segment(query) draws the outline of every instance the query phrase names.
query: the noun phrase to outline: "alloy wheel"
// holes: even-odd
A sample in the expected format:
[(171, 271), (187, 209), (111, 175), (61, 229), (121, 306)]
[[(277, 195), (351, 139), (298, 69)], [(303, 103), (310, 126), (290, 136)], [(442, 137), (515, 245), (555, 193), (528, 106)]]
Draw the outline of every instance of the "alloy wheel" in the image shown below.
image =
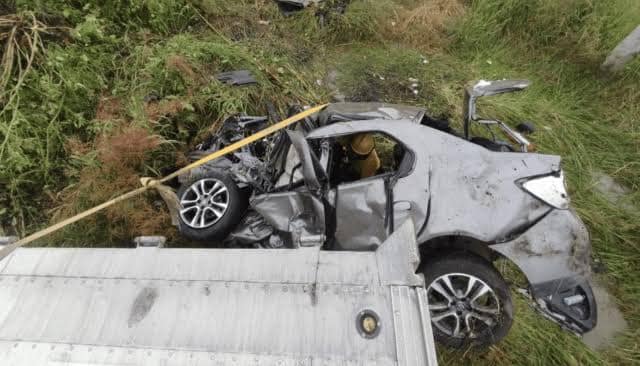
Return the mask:
[(500, 310), (500, 303), (493, 289), (477, 277), (461, 273), (449, 273), (436, 278), (427, 288), (427, 296), (429, 304), (429, 309), (433, 325), (442, 332), (451, 337), (473, 339), (493, 328), (499, 323)]
[(206, 179), (197, 180), (186, 189), (180, 198), (181, 207), (179, 212), (182, 220), (186, 225), (192, 228), (199, 229), (210, 227), (220, 220), (224, 215), (229, 204), (229, 196), (227, 188), (223, 182), (214, 178), (204, 178)]

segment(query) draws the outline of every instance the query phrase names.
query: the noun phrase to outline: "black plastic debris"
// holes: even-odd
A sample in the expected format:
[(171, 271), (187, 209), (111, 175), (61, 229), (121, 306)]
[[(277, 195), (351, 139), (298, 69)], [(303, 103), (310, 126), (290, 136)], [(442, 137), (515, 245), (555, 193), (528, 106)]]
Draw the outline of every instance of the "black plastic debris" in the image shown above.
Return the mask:
[(229, 85), (241, 85), (256, 84), (257, 80), (252, 76), (249, 70), (238, 70), (236, 71), (226, 72), (220, 73), (216, 75), (216, 79)]
[(161, 98), (161, 97), (154, 92), (152, 92), (144, 96), (143, 101), (146, 103), (157, 102), (162, 99)]
[(535, 126), (532, 122), (526, 121), (517, 125), (516, 128), (518, 132), (527, 134), (531, 134), (535, 132)]
[(299, 11), (303, 9), (311, 4), (316, 4), (321, 2), (323, 0), (275, 0), (283, 14), (287, 15), (294, 12)]

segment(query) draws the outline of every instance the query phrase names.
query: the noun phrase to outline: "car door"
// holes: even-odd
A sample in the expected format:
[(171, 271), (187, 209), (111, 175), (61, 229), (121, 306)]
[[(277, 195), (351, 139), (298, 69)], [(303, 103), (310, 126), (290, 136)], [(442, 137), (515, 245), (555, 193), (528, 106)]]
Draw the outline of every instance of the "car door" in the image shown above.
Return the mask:
[(371, 177), (350, 182), (343, 183), (329, 189), (327, 173), (328, 155), (322, 150), (327, 147), (320, 142), (321, 155), (322, 159), (318, 159), (308, 142), (301, 134), (288, 132), (294, 147), (301, 161), (301, 166), (306, 186), (309, 191), (306, 199), (312, 199), (314, 210), (317, 220), (321, 220), (327, 236), (333, 238), (331, 249), (348, 250), (374, 250), (388, 237), (392, 220), (390, 207), (392, 188), (394, 181), (394, 174), (382, 174)]
[[(458, 141), (465, 142), (454, 137), (446, 138), (447, 134), (421, 126), (409, 120), (398, 120), (391, 123), (387, 120), (366, 120), (362, 121), (339, 122), (316, 129), (307, 135), (307, 139), (327, 139), (359, 133), (368, 132), (380, 132), (390, 137), (404, 147), (405, 155), (393, 176), (387, 177), (389, 192), (384, 198), (389, 202), (389, 197), (393, 198), (391, 208), (386, 215), (388, 224), (386, 228), (390, 232), (409, 219), (413, 221), (417, 235), (426, 235), (426, 225), (430, 215), (431, 170), (431, 158), (432, 152), (445, 151)], [(356, 190), (357, 183), (344, 183), (340, 190), (347, 192), (351, 189)], [(341, 242), (350, 247), (347, 239), (344, 235), (346, 228), (340, 229)], [(344, 206), (344, 200), (340, 205), (344, 214), (341, 218), (346, 216), (349, 208)], [(371, 221), (379, 225), (381, 215), (376, 219)], [(385, 180), (383, 176), (376, 176), (368, 179), (380, 179)], [(332, 189), (333, 194), (339, 193), (337, 189)], [(380, 192), (380, 181), (376, 191)], [(359, 238), (355, 242), (366, 242)], [(335, 220), (342, 225), (343, 220)], [(366, 185), (365, 180), (361, 184)]]
[(331, 201), (335, 203), (335, 227), (334, 238), (337, 249), (346, 250), (374, 250), (388, 237), (390, 229), (391, 212), (389, 208), (390, 190), (392, 179), (392, 175), (383, 175), (341, 184), (331, 190)]
[(291, 238), (294, 246), (316, 245), (324, 240), (326, 230), (325, 221), (325, 214), (323, 190), (323, 175), (324, 171), (320, 169), (319, 161), (301, 133), (296, 131), (286, 131), (300, 160), (301, 171), (304, 178), (304, 185), (293, 190), (256, 196), (252, 199), (251, 206), (271, 225), (277, 230), (291, 233)]

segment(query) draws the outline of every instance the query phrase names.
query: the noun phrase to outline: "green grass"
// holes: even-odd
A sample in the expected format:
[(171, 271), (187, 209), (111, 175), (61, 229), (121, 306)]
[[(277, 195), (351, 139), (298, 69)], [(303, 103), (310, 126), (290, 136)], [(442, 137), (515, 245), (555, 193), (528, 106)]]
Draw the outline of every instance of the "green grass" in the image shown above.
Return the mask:
[[(573, 203), (591, 231), (595, 260), (604, 265), (603, 282), (618, 301), (630, 327), (609, 348), (595, 352), (530, 309), (525, 300), (515, 293), (516, 317), (513, 329), (505, 341), (481, 355), (440, 350), (441, 364), (569, 364), (573, 365), (632, 364), (640, 362), (640, 101), (640, 60), (633, 61), (619, 76), (602, 75), (597, 68), (610, 49), (636, 26), (640, 15), (637, 0), (538, 0), (464, 1), (464, 7), (440, 0), (353, 0), (343, 16), (331, 8), (340, 1), (331, 1), (321, 10), (326, 24), (320, 27), (315, 8), (285, 18), (271, 1), (200, 0), (196, 8), (186, 2), (165, 0), (89, 2), (85, 5), (56, 0), (17, 0), (17, 12), (27, 18), (27, 11), (33, 11), (48, 25), (70, 28), (64, 35), (46, 37), (14, 103), (3, 106), (0, 115), (0, 224), (14, 226), (23, 234), (124, 191), (137, 176), (161, 176), (181, 165), (180, 158), (212, 125), (234, 112), (265, 113), (265, 102), (272, 102), (283, 112), (289, 103), (313, 104), (329, 100), (332, 91), (325, 75), (335, 70), (337, 88), (350, 99), (388, 101), (426, 106), (434, 115), (449, 117), (458, 127), (462, 116), (462, 92), (464, 84), (473, 79), (529, 78), (533, 87), (522, 93), (488, 99), (480, 104), (481, 112), (513, 124), (523, 120), (533, 121), (539, 129), (531, 138), (541, 152), (562, 155)], [(149, 195), (66, 229), (47, 243), (125, 245), (131, 236), (161, 232), (178, 240), (154, 194)], [(161, 143), (143, 154), (142, 162), (123, 160), (133, 179), (120, 183), (100, 155), (101, 141), (118, 141), (123, 125), (142, 128)], [(606, 172), (633, 192), (625, 199), (637, 208), (630, 211), (608, 201), (594, 189), (593, 172)], [(214, 81), (212, 74), (239, 68), (249, 68), (261, 82), (257, 87), (230, 88)], [(152, 94), (162, 98), (161, 111), (151, 110), (144, 97)], [(117, 108), (104, 114), (104, 98), (117, 100)], [(16, 68), (7, 89), (15, 87), (19, 75)], [(418, 95), (408, 88), (418, 82)], [(77, 141), (83, 149), (72, 147), (69, 141)], [(518, 280), (506, 270), (508, 280)]]

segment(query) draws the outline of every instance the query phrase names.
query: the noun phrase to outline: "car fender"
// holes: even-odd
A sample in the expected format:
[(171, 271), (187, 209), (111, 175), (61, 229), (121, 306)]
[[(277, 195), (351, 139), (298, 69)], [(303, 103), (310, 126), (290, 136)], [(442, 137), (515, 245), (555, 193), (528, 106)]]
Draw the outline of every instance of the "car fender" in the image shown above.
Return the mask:
[(512, 240), (489, 247), (502, 254), (520, 268), (530, 284), (531, 294), (542, 312), (562, 326), (579, 334), (586, 332), (594, 328), (597, 322), (597, 305), (589, 282), (591, 273), (590, 259), (591, 247), (587, 229), (576, 213), (571, 210), (553, 210), (528, 230)]

